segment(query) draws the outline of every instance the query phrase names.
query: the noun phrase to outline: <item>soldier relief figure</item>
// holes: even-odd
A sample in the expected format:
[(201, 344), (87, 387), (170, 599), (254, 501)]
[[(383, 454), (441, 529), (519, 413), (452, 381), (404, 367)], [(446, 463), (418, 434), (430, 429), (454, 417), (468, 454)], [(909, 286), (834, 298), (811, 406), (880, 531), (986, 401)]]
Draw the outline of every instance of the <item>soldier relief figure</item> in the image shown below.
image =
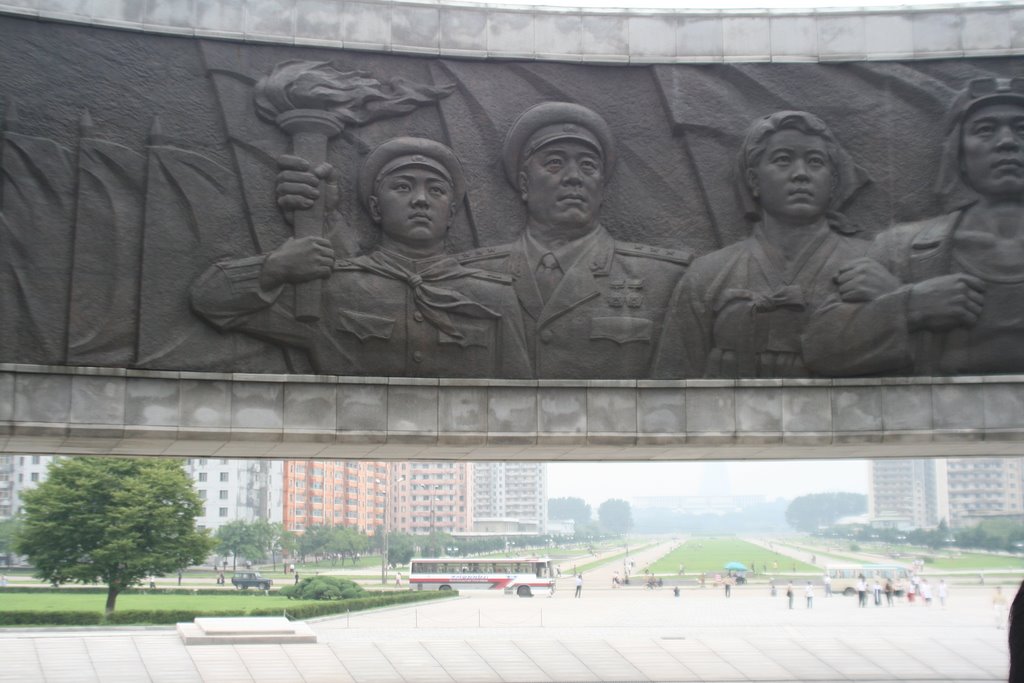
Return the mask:
[(756, 377), (803, 377), (815, 374), (805, 361), (806, 327), (812, 313), (829, 299), (836, 281), (845, 300), (869, 300), (896, 286), (894, 280), (879, 265), (863, 258), (869, 246), (839, 211), (867, 179), (820, 118), (804, 111), (780, 111), (756, 120), (747, 131), (739, 159), (737, 179), (739, 196), (748, 218), (755, 222), (752, 237), (696, 259), (674, 294), (654, 366), (655, 378), (692, 377), (731, 378)]
[[(363, 163), (358, 182), (359, 199), (381, 231), (379, 246), (368, 254), (337, 260), (330, 240), (323, 237), (292, 238), (266, 255), (215, 264), (193, 284), (193, 308), (221, 330), (238, 330), (307, 352), (317, 373), (385, 376), (530, 377), (531, 371), (517, 302), (510, 277), (461, 265), (444, 251), (449, 223), (463, 202), (466, 184), (462, 168), (453, 151), (439, 142), (417, 138), (394, 138), (377, 147)], [(283, 206), (301, 211), (311, 205), (320, 180), (302, 159), (282, 158)], [(301, 282), (324, 280), (320, 320), (311, 324), (297, 320), (285, 291)]]
[(460, 261), (510, 275), (524, 317), (528, 348), (537, 378), (647, 378), (653, 353), (670, 294), (691, 258), (688, 252), (616, 241), (599, 222), (605, 187), (615, 167), (615, 142), (607, 122), (592, 110), (572, 103), (548, 102), (525, 111), (507, 132), (502, 157), (506, 176), (527, 207), (526, 227), (514, 243), (481, 249), (460, 256)]
[(1020, 371), (1024, 366), (1024, 79), (985, 78), (972, 80), (951, 106), (937, 189), (951, 211), (947, 214), (895, 226), (877, 237), (870, 253), (903, 283), (898, 289), (867, 303), (851, 304), (836, 300), (817, 315), (812, 327), (818, 334), (817, 364), (835, 375), (892, 374), (947, 375)]

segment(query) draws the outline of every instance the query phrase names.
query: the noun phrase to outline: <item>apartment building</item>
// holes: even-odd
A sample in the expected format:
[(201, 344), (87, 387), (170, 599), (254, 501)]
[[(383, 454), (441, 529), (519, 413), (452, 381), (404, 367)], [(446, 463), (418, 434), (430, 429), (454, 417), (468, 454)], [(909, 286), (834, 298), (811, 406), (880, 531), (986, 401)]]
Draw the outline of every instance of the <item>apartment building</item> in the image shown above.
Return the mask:
[(948, 522), (950, 515), (946, 461), (942, 459), (879, 459), (869, 461), (868, 517), (873, 525), (899, 529), (934, 528), (944, 519)]
[(515, 521), (517, 529), (534, 533), (546, 533), (547, 523), (547, 501), (548, 495), (546, 463), (528, 462), (479, 462), (473, 464), (473, 499), (475, 530), (483, 530), (483, 526), (495, 520)]
[(351, 527), (372, 534), (384, 525), (385, 494), (387, 487), (389, 467), (387, 463), (371, 461), (323, 460), (292, 460), (283, 462), (283, 520), (286, 528), (292, 531), (301, 532), (311, 526), (319, 525)]
[(474, 499), (473, 464), (465, 462), (397, 462), (391, 464), (390, 488), (387, 494), (389, 507), (388, 530), (416, 534), (428, 534), (434, 531), (451, 533), (471, 531), (474, 514)]
[(21, 494), (25, 491), (33, 488), (46, 479), (48, 466), (55, 460), (56, 456), (38, 455), (5, 455), (0, 457), (0, 520), (17, 515), (21, 509)]
[(986, 519), (1013, 516), (1024, 517), (1024, 458), (973, 457), (969, 458), (948, 458), (947, 463), (948, 490), (950, 518), (948, 522), (951, 527), (963, 527), (972, 526)]
[(204, 505), (204, 513), (196, 520), (197, 528), (215, 530), (224, 524), (235, 520), (250, 521), (262, 520), (273, 522), (283, 522), (283, 464), (280, 460), (192, 458), (186, 461), (184, 467)]

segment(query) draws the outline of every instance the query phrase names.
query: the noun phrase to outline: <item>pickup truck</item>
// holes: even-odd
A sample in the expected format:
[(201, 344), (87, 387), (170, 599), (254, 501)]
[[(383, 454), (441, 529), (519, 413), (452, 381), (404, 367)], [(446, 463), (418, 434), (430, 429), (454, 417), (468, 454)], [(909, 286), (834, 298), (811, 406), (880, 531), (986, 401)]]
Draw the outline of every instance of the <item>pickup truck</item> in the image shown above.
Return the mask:
[(231, 582), (237, 589), (247, 589), (251, 587), (268, 591), (273, 582), (271, 578), (262, 577), (258, 572), (237, 572), (231, 577)]

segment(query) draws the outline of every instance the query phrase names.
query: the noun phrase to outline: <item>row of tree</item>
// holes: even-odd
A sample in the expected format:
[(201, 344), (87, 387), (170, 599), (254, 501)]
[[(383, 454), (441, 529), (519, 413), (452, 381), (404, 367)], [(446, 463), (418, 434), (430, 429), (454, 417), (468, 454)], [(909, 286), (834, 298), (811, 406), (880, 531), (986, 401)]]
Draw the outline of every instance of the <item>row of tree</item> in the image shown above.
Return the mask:
[(552, 520), (573, 521), (577, 538), (598, 536), (603, 534), (624, 535), (633, 527), (633, 522), (631, 506), (627, 501), (619, 499), (611, 499), (604, 501), (598, 508), (596, 525), (593, 518), (591, 506), (582, 499), (574, 497), (548, 499), (548, 517)]
[(1002, 552), (1020, 552), (1024, 547), (1024, 526), (1017, 519), (990, 519), (973, 526), (951, 530), (945, 520), (941, 520), (936, 528), (907, 530), (878, 528), (867, 525), (846, 525), (819, 530), (818, 534), (824, 536), (844, 536), (860, 542), (888, 543), (898, 545), (914, 545), (935, 549), (952, 547)]

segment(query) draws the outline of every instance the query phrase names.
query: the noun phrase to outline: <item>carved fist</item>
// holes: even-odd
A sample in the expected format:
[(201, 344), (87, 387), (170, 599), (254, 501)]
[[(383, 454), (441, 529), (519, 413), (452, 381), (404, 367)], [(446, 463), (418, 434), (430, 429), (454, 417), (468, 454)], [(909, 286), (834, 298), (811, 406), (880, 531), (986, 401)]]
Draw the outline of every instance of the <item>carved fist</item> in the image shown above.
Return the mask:
[(845, 302), (864, 302), (873, 300), (883, 295), (896, 290), (900, 285), (900, 281), (884, 267), (876, 261), (865, 256), (848, 262), (841, 267), (833, 279), (838, 286), (840, 297)]
[(276, 191), (277, 203), (290, 223), (293, 211), (310, 209), (323, 192), (325, 200), (325, 209), (329, 211), (337, 207), (339, 191), (336, 171), (333, 166), (325, 162), (314, 167), (305, 159), (289, 155), (283, 155), (278, 158), (279, 172), (277, 176)]
[(328, 239), (318, 237), (306, 237), (297, 239), (289, 239), (265, 258), (260, 280), (261, 287), (266, 290), (273, 289), (284, 283), (297, 283), (330, 277), (334, 262), (334, 252)]
[(927, 280), (914, 285), (911, 289), (908, 305), (908, 318), (911, 329), (926, 329), (934, 331), (944, 331), (957, 327), (972, 327), (977, 321), (983, 308), (985, 284), (980, 279), (963, 273), (956, 273)]

